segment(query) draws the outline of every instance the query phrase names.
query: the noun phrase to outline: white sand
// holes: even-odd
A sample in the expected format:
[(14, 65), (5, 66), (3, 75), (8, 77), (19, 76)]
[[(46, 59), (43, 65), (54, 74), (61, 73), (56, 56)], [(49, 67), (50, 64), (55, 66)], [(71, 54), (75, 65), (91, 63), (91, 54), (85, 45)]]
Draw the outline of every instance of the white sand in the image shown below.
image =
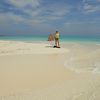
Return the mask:
[(72, 71), (71, 71), (64, 67), (64, 62), (66, 58), (66, 55), (71, 51), (68, 49), (63, 48), (57, 49), (59, 48), (50, 48), (48, 44), (30, 43), (19, 42), (11, 41), (0, 41), (0, 100), (100, 100), (100, 76), (99, 74), (85, 73), (76, 73)]
[(47, 54), (58, 53), (62, 53), (69, 52), (69, 50), (63, 48), (59, 48), (58, 50), (58, 48), (54, 48), (48, 43), (49, 44), (43, 43), (29, 43), (25, 42), (11, 41), (0, 41), (0, 56), (5, 55), (10, 55), (25, 54)]

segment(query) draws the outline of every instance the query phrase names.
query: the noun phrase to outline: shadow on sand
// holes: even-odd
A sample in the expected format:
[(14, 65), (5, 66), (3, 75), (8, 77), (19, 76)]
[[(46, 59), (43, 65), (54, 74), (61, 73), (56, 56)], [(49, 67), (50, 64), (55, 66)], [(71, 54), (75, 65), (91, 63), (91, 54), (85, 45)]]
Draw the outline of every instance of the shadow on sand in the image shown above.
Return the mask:
[(53, 48), (53, 46), (44, 46), (47, 48)]

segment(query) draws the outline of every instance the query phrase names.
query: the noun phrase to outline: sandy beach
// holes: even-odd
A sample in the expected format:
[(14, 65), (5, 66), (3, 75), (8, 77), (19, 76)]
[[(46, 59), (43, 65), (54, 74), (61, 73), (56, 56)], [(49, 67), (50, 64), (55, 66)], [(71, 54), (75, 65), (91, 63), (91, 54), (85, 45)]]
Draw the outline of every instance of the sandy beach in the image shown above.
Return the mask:
[[(71, 51), (72, 47), (68, 46), (67, 48), (61, 47), (63, 48), (52, 48), (52, 46), (46, 43), (30, 43), (26, 42), (10, 41), (0, 41), (0, 100), (100, 100), (100, 74), (92, 73), (90, 71), (81, 73), (82, 72), (77, 73), (77, 72), (68, 68), (71, 65), (73, 68), (73, 65), (70, 64), (66, 64), (66, 60), (68, 59), (68, 55), (72, 54)], [(75, 62), (80, 60), (78, 59), (80, 59), (84, 60), (85, 58), (84, 54), (82, 53), (90, 52), (88, 48), (87, 50), (84, 45), (83, 47), (85, 48), (83, 52), (79, 52), (78, 50), (79, 55), (75, 55), (77, 59), (75, 60), (73, 64), (78, 64)], [(100, 49), (99, 49), (97, 55), (95, 54), (97, 56), (91, 56), (93, 61), (96, 58), (100, 58), (99, 53), (100, 55)], [(83, 49), (82, 47), (76, 49), (82, 51)], [(86, 57), (89, 59), (90, 55)], [(69, 66), (65, 67), (65, 65)]]

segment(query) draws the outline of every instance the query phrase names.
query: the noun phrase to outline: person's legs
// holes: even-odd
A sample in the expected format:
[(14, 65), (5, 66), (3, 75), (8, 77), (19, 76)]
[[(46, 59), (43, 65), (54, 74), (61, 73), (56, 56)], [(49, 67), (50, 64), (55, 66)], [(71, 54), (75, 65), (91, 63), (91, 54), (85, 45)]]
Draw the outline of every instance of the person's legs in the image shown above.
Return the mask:
[(57, 39), (55, 42), (55, 46), (57, 47)]
[(57, 41), (57, 47), (60, 47), (59, 40), (58, 38)]
[(59, 39), (57, 42), (57, 46), (60, 47), (59, 43)]
[(57, 44), (57, 48), (60, 48), (59, 40), (58, 38)]
[(55, 47), (60, 47), (59, 43), (59, 39), (57, 38), (55, 38)]
[(55, 46), (57, 46), (57, 39), (55, 37)]

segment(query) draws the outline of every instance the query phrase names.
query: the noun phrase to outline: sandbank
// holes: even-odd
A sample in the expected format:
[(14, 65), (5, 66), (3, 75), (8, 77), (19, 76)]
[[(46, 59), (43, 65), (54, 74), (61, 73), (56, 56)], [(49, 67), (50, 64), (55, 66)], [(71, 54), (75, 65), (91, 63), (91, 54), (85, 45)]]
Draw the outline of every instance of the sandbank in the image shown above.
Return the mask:
[(100, 76), (99, 74), (85, 73), (77, 73), (66, 68), (65, 69), (64, 63), (66, 59), (66, 55), (70, 52), (70, 50), (65, 48), (52, 48), (52, 46), (48, 44), (44, 43), (29, 43), (13, 41), (0, 41), (0, 100), (100, 100), (100, 95), (99, 97), (100, 89)]

